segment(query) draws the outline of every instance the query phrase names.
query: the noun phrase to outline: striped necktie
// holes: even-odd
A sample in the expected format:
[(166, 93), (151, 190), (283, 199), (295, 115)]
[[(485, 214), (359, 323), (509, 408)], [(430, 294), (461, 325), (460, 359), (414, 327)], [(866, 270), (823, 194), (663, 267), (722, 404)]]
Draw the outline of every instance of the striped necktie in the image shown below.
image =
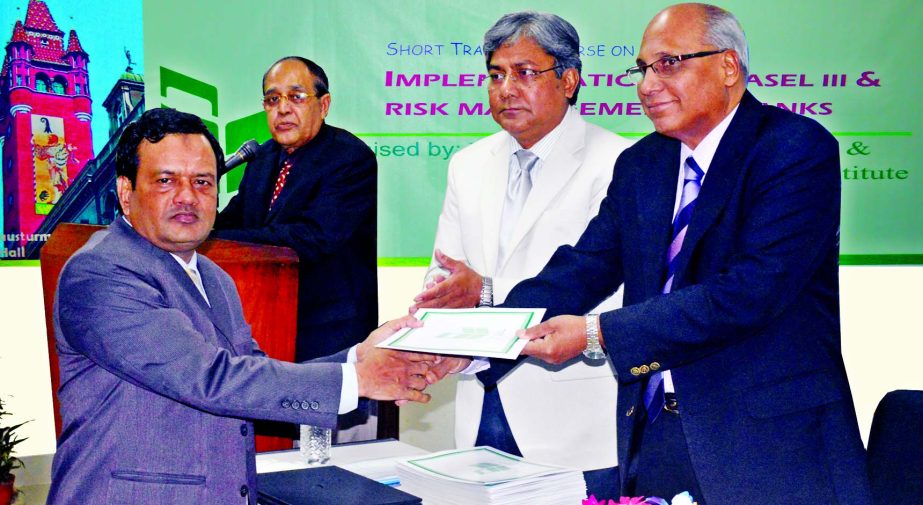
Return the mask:
[[(661, 293), (667, 294), (671, 291), (677, 267), (677, 258), (682, 247), (683, 243), (701, 187), (701, 183), (704, 173), (691, 155), (684, 162), (684, 180), (679, 208), (673, 223), (672, 239), (667, 254), (667, 277)], [(662, 372), (656, 372), (651, 376), (644, 394), (644, 400), (650, 424), (655, 421), (665, 404), (665, 396)]]

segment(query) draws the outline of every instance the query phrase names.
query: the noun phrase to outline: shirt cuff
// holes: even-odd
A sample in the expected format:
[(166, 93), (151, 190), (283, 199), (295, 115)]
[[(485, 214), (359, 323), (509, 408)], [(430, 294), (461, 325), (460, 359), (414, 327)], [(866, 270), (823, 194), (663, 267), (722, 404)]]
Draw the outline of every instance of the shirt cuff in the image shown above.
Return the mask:
[(354, 364), (358, 361), (357, 354), (357, 350), (358, 344), (357, 344), (349, 348), (347, 356), (346, 363)]
[(475, 357), (466, 368), (458, 372), (459, 375), (473, 375), (479, 372), (489, 369), (490, 365), (489, 358), (481, 357)]
[[(341, 364), (342, 370), (342, 385), (339, 405), (338, 414), (344, 414), (355, 410), (358, 406), (358, 379), (355, 364), (351, 362)], [(355, 348), (349, 352), (354, 353)]]

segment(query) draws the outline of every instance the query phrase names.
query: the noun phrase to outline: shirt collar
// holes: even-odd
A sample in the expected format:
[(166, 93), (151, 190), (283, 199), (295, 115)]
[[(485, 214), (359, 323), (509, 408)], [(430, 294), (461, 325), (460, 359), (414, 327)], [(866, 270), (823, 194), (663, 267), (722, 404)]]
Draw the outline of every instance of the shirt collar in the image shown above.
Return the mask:
[(739, 103), (726, 117), (705, 136), (695, 149), (691, 149), (684, 142), (681, 147), (680, 160), (681, 166), (689, 156), (693, 156), (696, 162), (703, 172), (707, 174), (708, 169), (714, 157), (721, 140), (728, 128), (739, 107)]
[[(541, 161), (545, 161), (550, 155), (553, 150), (556, 143), (570, 123), (574, 122), (577, 112), (569, 105), (564, 116), (557, 126), (532, 146), (529, 150), (538, 157)], [(511, 156), (523, 148), (514, 137), (510, 136), (510, 140), (509, 144)]]
[(185, 269), (189, 269), (193, 270), (198, 274), (197, 261), (197, 252), (193, 250), (193, 254), (189, 262), (187, 263), (179, 256), (171, 252), (170, 255)]
[[(193, 269), (198, 275), (197, 262), (197, 252), (193, 249), (193, 254), (190, 261), (188, 263), (179, 256), (171, 252), (169, 254), (185, 269)], [(126, 216), (122, 213), (121, 217), (125, 223), (133, 229), (133, 226)]]

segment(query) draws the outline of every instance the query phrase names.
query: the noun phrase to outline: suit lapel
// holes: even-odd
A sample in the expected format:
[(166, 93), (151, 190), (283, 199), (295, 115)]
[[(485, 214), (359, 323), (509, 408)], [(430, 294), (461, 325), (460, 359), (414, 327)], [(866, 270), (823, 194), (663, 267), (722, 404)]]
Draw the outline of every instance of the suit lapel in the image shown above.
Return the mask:
[(498, 269), (497, 261), (499, 245), (499, 229), (508, 181), (509, 173), (509, 144), (510, 140), (508, 134), (497, 135), (497, 141), (490, 151), (490, 155), (480, 169), (483, 176), (484, 188), (480, 195), (480, 226), (483, 231), (482, 241), (483, 253), (486, 269), (485, 275), (493, 276), (497, 275)]
[(676, 279), (673, 286), (682, 285), (682, 280), (692, 254), (699, 242), (707, 231), (716, 221), (734, 190), (748, 152), (755, 141), (758, 122), (761, 114), (759, 103), (747, 92), (741, 102), (736, 114), (720, 142), (704, 181), (677, 261)]
[(259, 227), (265, 223), (272, 192), (277, 176), (277, 167), (279, 156), (280, 146), (271, 140), (261, 146), (256, 158), (247, 163), (243, 178), (238, 189), (238, 197), (244, 201), (244, 214), (243, 218), (245, 227)]
[[(564, 128), (554, 148), (548, 158), (543, 164), (541, 172), (541, 183), (533, 186), (513, 230), (513, 235), (509, 243), (509, 252), (507, 259), (511, 258), (519, 244), (532, 229), (538, 220), (552, 203), (554, 199), (565, 187), (583, 163), (586, 131), (586, 124), (583, 120), (578, 118)], [(505, 266), (499, 265), (500, 269)]]
[[(273, 222), (290, 201), (295, 201), (300, 209), (304, 205), (300, 200), (305, 198), (310, 193), (303, 188), (310, 187), (317, 178), (321, 176), (323, 165), (317, 161), (320, 157), (324, 148), (328, 144), (327, 137), (331, 134), (329, 128), (324, 124), (314, 138), (291, 154), (292, 166), (283, 189), (266, 217), (266, 224)], [(271, 195), (275, 185), (275, 180), (273, 180), (267, 201), (271, 200)]]
[[(171, 254), (155, 246), (136, 232), (122, 217), (118, 216), (109, 228), (114, 233), (123, 236), (136, 251), (129, 251), (129, 253), (151, 258), (157, 265), (157, 269), (172, 277), (172, 282), (185, 292), (209, 319), (223, 338), (231, 352), (237, 354), (232, 344), (231, 314), (227, 302), (227, 297), (217, 280), (216, 267), (200, 254), (197, 265), (204, 288), (209, 298), (208, 303), (203, 297), (187, 272)], [(177, 289), (171, 286), (166, 289)]]
[(267, 214), (265, 222), (268, 224), (277, 219), (281, 211), (286, 208), (290, 201), (295, 201), (299, 206), (303, 206), (303, 202), (298, 201), (305, 198), (308, 193), (302, 188), (309, 187), (318, 176), (318, 172), (313, 156), (306, 156), (310, 153), (303, 153), (306, 154), (293, 160), (293, 166), (287, 177), (285, 185), (272, 208)]
[(116, 233), (123, 235), (128, 238), (133, 246), (141, 249), (140, 255), (153, 258), (158, 264), (158, 268), (172, 276), (177, 285), (199, 304), (201, 309), (208, 310), (208, 305), (203, 298), (187, 272), (170, 253), (155, 246), (135, 231), (132, 226), (125, 222), (120, 215), (112, 224)]
[(666, 268), (666, 256), (672, 231), (672, 222), (678, 176), (680, 142), (654, 133), (659, 142), (646, 152), (650, 155), (648, 161), (637, 170), (635, 184), (638, 209), (637, 213), (641, 238), (640, 245), (644, 298), (654, 296), (662, 291)]
[[(199, 254), (198, 269), (211, 307), (206, 310), (209, 318), (219, 334), (223, 336), (232, 354), (238, 354), (233, 345), (233, 330), (230, 325), (232, 320), (226, 294), (218, 281), (218, 273), (215, 269), (214, 265), (207, 261), (203, 261), (204, 256)], [(205, 302), (198, 290), (193, 286), (199, 300)]]

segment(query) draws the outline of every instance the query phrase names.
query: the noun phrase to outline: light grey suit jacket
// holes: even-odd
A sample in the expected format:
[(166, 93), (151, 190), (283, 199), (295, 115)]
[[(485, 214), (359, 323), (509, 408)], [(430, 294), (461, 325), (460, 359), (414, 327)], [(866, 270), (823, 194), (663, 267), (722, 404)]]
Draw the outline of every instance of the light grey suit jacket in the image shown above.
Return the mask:
[[(252, 338), (233, 281), (222, 269), (200, 254), (198, 267), (211, 307), (175, 259), (140, 236), (122, 219), (118, 219), (106, 230), (94, 234), (90, 241), (68, 261), (61, 275), (55, 303), (54, 321), (61, 372), (60, 398), (63, 427), (53, 465), (49, 504), (96, 503), (129, 504), (252, 503), (256, 501), (253, 427), (250, 418), (329, 426), (335, 425), (342, 381), (341, 364), (334, 362), (296, 364), (267, 359)], [(345, 361), (345, 352), (329, 359)]]

